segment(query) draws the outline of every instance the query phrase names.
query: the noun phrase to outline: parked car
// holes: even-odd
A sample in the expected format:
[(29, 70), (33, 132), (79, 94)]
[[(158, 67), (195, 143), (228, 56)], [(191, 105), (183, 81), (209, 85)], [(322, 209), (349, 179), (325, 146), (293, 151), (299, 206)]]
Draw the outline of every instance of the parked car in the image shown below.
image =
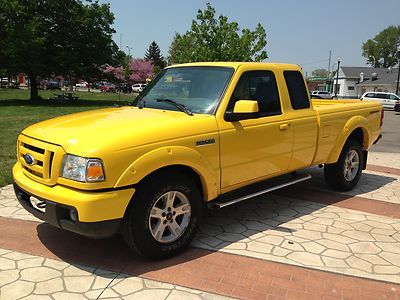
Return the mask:
[(100, 91), (105, 92), (115, 92), (115, 85), (111, 83), (107, 82), (103, 82), (102, 84), (98, 86), (98, 89), (100, 89)]
[(76, 84), (75, 87), (88, 87), (89, 83), (88, 85), (88, 82), (84, 81), (80, 81), (82, 82)]
[(383, 92), (365, 92), (360, 99), (362, 100), (371, 101), (380, 101), (382, 104), (384, 108), (393, 110), (395, 106), (396, 101), (400, 101), (400, 97), (393, 93)]
[(400, 112), (400, 100), (399, 100), (395, 102), (394, 111), (396, 112)]
[(17, 89), (18, 89), (20, 84), (19, 82), (14, 80), (15, 81), (11, 81), (8, 87), (10, 88)]
[(138, 83), (137, 84), (133, 84), (132, 87), (132, 92), (139, 93), (143, 91), (143, 90), (147, 85), (148, 84)]
[(102, 84), (103, 86), (103, 83), (101, 82), (94, 82), (91, 87), (95, 89), (99, 89)]
[(131, 85), (127, 83), (121, 83), (116, 86), (116, 90), (117, 92), (130, 93), (132, 92), (132, 85)]
[(333, 95), (330, 93), (326, 91), (312, 91), (311, 96), (310, 94), (311, 98), (318, 99), (333, 99)]
[(0, 80), (0, 87), (7, 87), (8, 85), (8, 78), (6, 77), (2, 78)]
[(61, 86), (59, 81), (53, 79), (49, 79), (51, 80), (47, 81), (46, 86), (46, 90), (61, 90)]
[[(341, 191), (349, 191), (356, 186), (366, 165), (368, 149), (381, 138), (383, 111), (380, 102), (343, 101), (329, 100), (313, 105), (309, 98), (301, 69), (298, 65), (242, 62), (208, 63), (172, 66), (153, 82), (130, 107), (117, 107), (56, 118), (26, 127), (18, 137), (17, 160), (13, 168), (15, 194), (22, 206), (30, 213), (53, 226), (91, 237), (102, 238), (121, 232), (128, 246), (142, 255), (158, 259), (174, 255), (188, 246), (196, 233), (206, 203), (211, 208), (222, 208), (286, 186), (310, 179), (311, 175), (292, 172), (324, 163), (325, 179), (332, 188)], [(37, 209), (37, 203), (31, 199), (39, 198), (46, 209), (44, 213)], [(260, 182), (284, 174), (289, 174), (276, 181)], [(39, 156), (42, 160), (40, 167), (35, 161)], [(281, 90), (287, 90), (287, 94), (279, 95)], [(181, 80), (170, 80), (173, 76), (177, 77)]]

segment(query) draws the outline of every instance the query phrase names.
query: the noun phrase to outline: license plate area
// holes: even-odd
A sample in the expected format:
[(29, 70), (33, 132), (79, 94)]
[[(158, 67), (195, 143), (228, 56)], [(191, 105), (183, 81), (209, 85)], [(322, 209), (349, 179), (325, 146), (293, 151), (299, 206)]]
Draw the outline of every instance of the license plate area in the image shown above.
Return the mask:
[(47, 212), (46, 211), (46, 202), (42, 200), (38, 199), (33, 196), (31, 196), (30, 199), (31, 205), (32, 203), (33, 208), (43, 213)]

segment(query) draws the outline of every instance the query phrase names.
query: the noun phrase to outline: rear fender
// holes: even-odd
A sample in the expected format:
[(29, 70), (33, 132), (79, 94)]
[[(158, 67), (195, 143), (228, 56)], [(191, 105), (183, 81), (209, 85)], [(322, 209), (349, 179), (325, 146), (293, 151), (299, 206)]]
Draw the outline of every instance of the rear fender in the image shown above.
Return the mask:
[(180, 146), (173, 146), (171, 147), (163, 147), (149, 152), (135, 160), (125, 171), (118, 180), (115, 186), (116, 188), (136, 184), (140, 182), (143, 178), (164, 167), (178, 165), (189, 167), (198, 174), (202, 184), (204, 199), (209, 200), (216, 198), (219, 193), (219, 169), (212, 169), (212, 166), (200, 153), (193, 149)]
[(327, 159), (326, 163), (336, 163), (339, 158), (341, 152), (350, 135), (358, 128), (362, 129), (363, 137), (362, 146), (364, 150), (368, 150), (370, 143), (370, 133), (368, 129), (368, 121), (365, 117), (359, 116), (354, 116), (348, 120), (343, 129), (341, 133), (336, 140), (335, 145), (332, 150)]

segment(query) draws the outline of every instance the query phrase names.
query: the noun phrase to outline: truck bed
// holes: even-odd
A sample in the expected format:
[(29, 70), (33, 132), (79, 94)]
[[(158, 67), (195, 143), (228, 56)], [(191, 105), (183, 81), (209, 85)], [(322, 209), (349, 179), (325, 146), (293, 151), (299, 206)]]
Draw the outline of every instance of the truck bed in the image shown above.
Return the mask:
[(319, 134), (317, 142), (317, 151), (314, 160), (314, 164), (323, 163), (321, 162), (334, 163), (329, 160), (335, 150), (341, 148), (336, 146), (341, 144), (341, 135), (343, 128), (346, 130), (351, 130), (351, 123), (352, 119), (356, 118), (358, 123), (364, 123), (363, 134), (368, 135), (369, 145), (365, 145), (365, 151), (379, 137), (380, 131), (381, 112), (382, 106), (379, 102), (373, 101), (364, 101), (352, 99), (344, 100), (312, 100), (313, 107), (317, 113), (319, 121)]
[(319, 100), (312, 100), (312, 104), (314, 108), (320, 115), (337, 112), (341, 112), (360, 109), (361, 110), (368, 110), (368, 113), (372, 107), (373, 108), (380, 109), (382, 105), (376, 101), (368, 101), (368, 102), (355, 99), (328, 100), (323, 100), (317, 99)]

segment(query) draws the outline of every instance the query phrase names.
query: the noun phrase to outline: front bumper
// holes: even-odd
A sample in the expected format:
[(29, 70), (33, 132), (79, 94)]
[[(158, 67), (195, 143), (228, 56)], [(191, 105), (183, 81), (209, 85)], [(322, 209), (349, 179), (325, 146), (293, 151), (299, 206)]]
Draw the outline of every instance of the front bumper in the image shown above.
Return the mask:
[[(44, 199), (38, 198), (36, 196), (32, 195), (21, 189), (18, 185), (14, 183), (14, 190), (18, 200), (23, 207), (34, 216), (56, 227), (77, 233), (81, 235), (93, 238), (103, 238), (111, 236), (117, 233), (122, 219), (94, 222), (87, 222), (73, 221), (68, 213), (75, 208), (71, 206), (67, 206)], [(45, 203), (45, 212), (39, 211), (38, 209), (34, 208), (30, 200), (31, 195)]]
[[(117, 232), (126, 209), (134, 193), (135, 189), (131, 188), (107, 191), (86, 191), (74, 189), (59, 185), (51, 186), (44, 185), (29, 178), (24, 174), (18, 163), (13, 166), (14, 189), (18, 200), (24, 208), (38, 218), (54, 226), (86, 236), (94, 238), (101, 238), (113, 235)], [(32, 196), (44, 202), (46, 207), (44, 212), (37, 209), (32, 205), (31, 200)], [(77, 220), (75, 221), (70, 218), (70, 209), (77, 211)]]

